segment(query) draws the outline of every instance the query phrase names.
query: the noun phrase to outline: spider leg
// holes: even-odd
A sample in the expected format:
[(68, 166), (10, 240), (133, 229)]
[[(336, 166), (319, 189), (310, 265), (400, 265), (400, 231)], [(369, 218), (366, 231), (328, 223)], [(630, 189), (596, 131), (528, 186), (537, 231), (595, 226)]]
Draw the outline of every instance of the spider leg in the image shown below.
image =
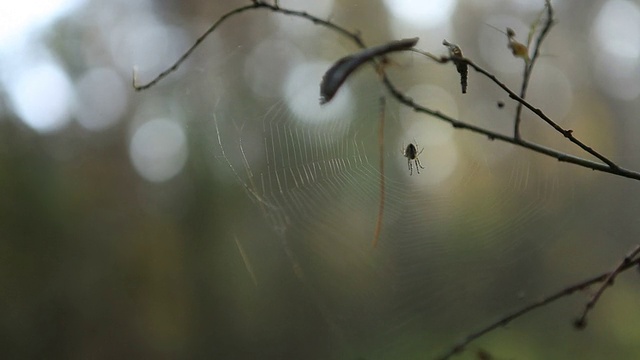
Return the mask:
[(421, 164), (418, 158), (415, 159), (417, 165), (416, 167), (418, 166), (423, 169), (425, 168), (421, 165)]
[(412, 166), (411, 161), (412, 160), (408, 159), (408, 167), (410, 171), (410, 177), (412, 174)]
[(419, 161), (416, 157), (414, 160), (414, 161), (416, 165), (416, 169), (418, 174), (420, 174), (419, 169), (419, 168), (423, 166), (419, 166)]

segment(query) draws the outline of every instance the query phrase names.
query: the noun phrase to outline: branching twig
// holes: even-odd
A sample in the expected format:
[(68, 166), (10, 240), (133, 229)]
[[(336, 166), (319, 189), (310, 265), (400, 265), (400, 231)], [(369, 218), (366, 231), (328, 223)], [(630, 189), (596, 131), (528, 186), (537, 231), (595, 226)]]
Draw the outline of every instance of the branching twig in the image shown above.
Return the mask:
[[(519, 106), (523, 106), (530, 110), (540, 118), (570, 141), (588, 153), (599, 159), (612, 169), (619, 169), (618, 165), (582, 142), (575, 137), (572, 130), (566, 129), (563, 128), (546, 115), (543, 111), (535, 107), (521, 97), (517, 95), (493, 75), (471, 61), (467, 59), (469, 65), (479, 72), (488, 77), (509, 94), (510, 97), (518, 102)], [(513, 137), (517, 140), (521, 139), (518, 137)]]
[(162, 72), (149, 82), (143, 85), (138, 85), (135, 69), (133, 79), (133, 86), (136, 91), (145, 90), (155, 85), (165, 77), (177, 70), (180, 65), (198, 48), (200, 44), (226, 20), (234, 16), (253, 9), (265, 9), (280, 13), (287, 15), (295, 16), (307, 19), (316, 24), (332, 29), (340, 34), (349, 38), (361, 48), (365, 48), (364, 44), (357, 33), (351, 32), (328, 21), (312, 16), (305, 12), (286, 9), (279, 7), (278, 1), (273, 5), (257, 0), (250, 5), (235, 9), (223, 15), (197, 39), (191, 47), (171, 66)]
[[(464, 351), (469, 344), (486, 334), (496, 329), (504, 326), (508, 324), (512, 321), (536, 309), (549, 304), (559, 299), (570, 295), (578, 291), (583, 290), (594, 284), (607, 281), (611, 273), (605, 273), (565, 288), (547, 297), (530, 304), (512, 313), (507, 315), (483, 328), (469, 335), (463, 340), (451, 347), (449, 351), (436, 359), (441, 360), (451, 359), (451, 357)], [(616, 269), (616, 274), (623, 272), (635, 266), (640, 265), (640, 258), (637, 258), (632, 261), (623, 262), (620, 267)]]
[(604, 292), (607, 287), (613, 284), (614, 279), (619, 273), (623, 271), (625, 265), (633, 262), (635, 257), (640, 253), (640, 245), (637, 245), (616, 267), (614, 270), (609, 273), (596, 293), (594, 294), (586, 305), (580, 317), (575, 320), (574, 325), (577, 329), (583, 329), (587, 324), (586, 318), (589, 311), (594, 308), (597, 302)]
[[(491, 140), (498, 140), (510, 143), (557, 159), (558, 161), (570, 163), (594, 170), (600, 171), (636, 180), (640, 180), (640, 173), (616, 166), (613, 167), (564, 153), (558, 151), (538, 144), (518, 139), (505, 135), (480, 127), (460, 121), (438, 111), (427, 108), (417, 103), (411, 98), (405, 95), (397, 89), (393, 83), (385, 76), (383, 81), (392, 94), (397, 100), (418, 112), (426, 113), (449, 123), (456, 128), (463, 129), (487, 136)], [(521, 99), (509, 89), (510, 93), (514, 95), (516, 100), (522, 101), (530, 106), (527, 102)], [(494, 81), (499, 81), (492, 75), (490, 75)], [(476, 64), (470, 63), (472, 67)]]
[[(538, 36), (535, 43), (533, 54), (528, 62), (525, 62), (525, 66), (524, 71), (520, 94), (520, 98), (524, 99), (525, 98), (533, 68), (536, 62), (539, 57), (541, 45), (548, 33), (554, 23), (554, 14), (553, 9), (549, 0), (546, 1), (547, 17), (544, 27)], [(514, 137), (519, 140), (521, 137), (519, 129), (521, 120), (521, 114), (524, 103), (520, 103), (517, 105), (514, 125)]]
[[(530, 110), (558, 132), (585, 151), (604, 162), (608, 167), (614, 170), (620, 167), (612, 161), (579, 140), (573, 135), (573, 131), (568, 129), (564, 129), (549, 117), (541, 110), (535, 107), (517, 94), (502, 82), (494, 75), (481, 67), (468, 58), (450, 57), (444, 57), (438, 58), (425, 52), (417, 51), (440, 63), (445, 63), (450, 60), (456, 62), (465, 62), (475, 70), (484, 75), (505, 91), (510, 97), (518, 102), (522, 107), (522, 105)], [(523, 141), (517, 137), (513, 137), (514, 144), (523, 144), (529, 142)]]
[(258, 1), (253, 1), (253, 4), (235, 9), (223, 15), (207, 30), (199, 37), (196, 40), (192, 46), (171, 66), (162, 72), (151, 81), (143, 85), (139, 85), (137, 82), (137, 77), (134, 69), (134, 73), (132, 83), (135, 90), (138, 91), (145, 90), (153, 86), (165, 77), (177, 70), (180, 65), (198, 48), (201, 43), (227, 19), (233, 16), (244, 12), (248, 10), (259, 8), (266, 4), (261, 3)]
[[(510, 97), (529, 109), (563, 135), (586, 151), (604, 162), (606, 166), (584, 159), (556, 151), (536, 144), (505, 136), (489, 130), (471, 125), (449, 117), (437, 111), (426, 108), (415, 103), (407, 97), (396, 88), (384, 74), (383, 78), (385, 85), (398, 100), (421, 112), (427, 113), (450, 123), (458, 128), (463, 128), (486, 135), (491, 139), (496, 139), (518, 145), (555, 158), (559, 160), (572, 163), (595, 170), (606, 172), (625, 177), (640, 180), (640, 173), (621, 168), (605, 157), (576, 139), (573, 135), (571, 130), (565, 130), (554, 122), (539, 109), (533, 106), (520, 97), (503, 83), (494, 75), (483, 69), (467, 58), (455, 59), (466, 62), (477, 71), (486, 76), (508, 93)], [(315, 24), (320, 25), (335, 31), (339, 34), (348, 38), (361, 48), (367, 48), (358, 33), (350, 31), (329, 21), (318, 18), (303, 11), (296, 11), (269, 4), (261, 1), (255, 1), (253, 4), (233, 10), (225, 14), (197, 39), (192, 47), (187, 50), (172, 66), (168, 68), (147, 84), (143, 85), (137, 85), (134, 77), (134, 86), (135, 90), (144, 90), (150, 88), (179, 67), (199, 45), (209, 35), (226, 19), (252, 9), (266, 9), (278, 13), (307, 19)], [(453, 59), (449, 58), (438, 58), (430, 54), (418, 51), (440, 62), (446, 62)]]
[[(513, 99), (517, 101), (519, 106), (524, 106), (530, 110), (558, 132), (585, 151), (605, 163), (610, 170), (606, 172), (615, 173), (621, 168), (612, 161), (589, 146), (580, 141), (573, 135), (573, 131), (568, 129), (564, 129), (549, 117), (541, 110), (535, 107), (517, 94), (502, 82), (494, 75), (467, 58), (456, 56), (443, 56), (439, 57), (424, 51), (417, 49), (413, 49), (413, 51), (429, 58), (439, 63), (445, 63), (452, 61), (458, 68), (461, 64), (467, 64), (488, 78), (501, 88)], [(501, 138), (497, 136), (495, 138), (518, 145), (524, 146), (526, 144), (537, 145), (523, 140), (518, 136)], [(426, 112), (415, 108), (413, 101), (409, 102), (403, 101), (398, 95), (404, 95), (395, 88), (396, 98), (407, 105), (412, 106), (416, 110)], [(430, 114), (449, 122), (452, 121), (443, 118), (435, 112), (428, 109)], [(390, 81), (386, 81), (387, 86), (393, 86)], [(586, 166), (595, 170), (600, 170), (590, 166)], [(559, 156), (550, 155), (560, 160)], [(541, 152), (549, 155), (547, 152)]]

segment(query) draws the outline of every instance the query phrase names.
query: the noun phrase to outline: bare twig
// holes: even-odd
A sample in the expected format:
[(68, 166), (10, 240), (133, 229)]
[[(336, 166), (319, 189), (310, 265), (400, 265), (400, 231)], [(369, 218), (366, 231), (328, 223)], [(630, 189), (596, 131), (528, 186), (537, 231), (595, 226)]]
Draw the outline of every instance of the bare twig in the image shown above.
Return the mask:
[[(520, 98), (524, 99), (529, 85), (530, 78), (532, 74), (534, 65), (539, 57), (540, 52), (540, 48), (549, 31), (554, 23), (554, 14), (553, 9), (549, 0), (547, 0), (545, 5), (547, 12), (547, 18), (544, 27), (536, 39), (533, 54), (529, 61), (525, 62), (525, 66), (524, 71), (520, 94)], [(521, 138), (520, 131), (521, 116), (523, 104), (519, 103), (517, 106), (514, 124), (514, 136), (517, 140)], [(531, 37), (530, 33), (529, 37)]]
[[(510, 97), (529, 109), (563, 135), (586, 151), (604, 162), (606, 166), (598, 163), (564, 153), (514, 137), (510, 137), (454, 119), (438, 111), (427, 108), (416, 103), (397, 89), (383, 72), (383, 82), (396, 99), (420, 112), (426, 113), (449, 123), (455, 127), (468, 130), (485, 135), (490, 139), (503, 141), (532, 150), (559, 160), (595, 170), (633, 179), (640, 180), (640, 173), (622, 168), (580, 141), (573, 136), (573, 131), (564, 129), (555, 123), (539, 109), (534, 107), (519, 96), (493, 75), (465, 57), (456, 60), (467, 62), (473, 68), (487, 77), (508, 93)], [(290, 16), (305, 18), (313, 23), (330, 29), (348, 38), (361, 48), (367, 48), (358, 33), (350, 31), (329, 21), (318, 18), (305, 12), (291, 10), (267, 3), (256, 1), (251, 5), (239, 8), (226, 13), (203, 34), (199, 37), (191, 48), (186, 52), (170, 67), (158, 75), (155, 79), (144, 85), (137, 85), (134, 80), (134, 89), (139, 90), (144, 90), (153, 86), (165, 77), (176, 70), (207, 36), (211, 34), (222, 22), (230, 17), (252, 9), (264, 9)], [(439, 58), (426, 52), (414, 50), (439, 62), (444, 63), (453, 59), (444, 57)], [(547, 33), (551, 25), (549, 22), (536, 43), (540, 44), (543, 33)], [(537, 50), (533, 54), (537, 58)]]
[[(609, 167), (612, 169), (617, 169), (620, 167), (612, 161), (589, 146), (577, 139), (573, 134), (573, 130), (563, 128), (555, 122), (541, 110), (535, 107), (521, 97), (517, 95), (502, 83), (493, 75), (471, 61), (468, 61), (469, 65), (492, 80), (508, 93), (510, 97), (531, 111), (544, 121), (563, 136), (586, 152), (599, 159)], [(521, 138), (513, 136), (518, 140)]]
[(133, 87), (137, 91), (145, 90), (155, 85), (164, 78), (178, 69), (187, 58), (199, 47), (202, 42), (222, 24), (225, 20), (249, 10), (256, 9), (265, 9), (291, 16), (295, 16), (307, 19), (315, 24), (324, 26), (333, 30), (340, 34), (349, 38), (361, 48), (365, 48), (364, 44), (357, 33), (351, 32), (328, 21), (312, 16), (305, 12), (286, 9), (279, 7), (277, 0), (273, 5), (260, 1), (253, 1), (251, 5), (244, 6), (233, 10), (223, 15), (199, 37), (196, 40), (192, 46), (172, 65), (158, 75), (148, 83), (141, 85), (138, 84), (135, 68), (132, 83)]
[[(637, 180), (640, 180), (640, 173), (616, 166), (610, 166), (571, 155), (534, 143), (508, 136), (480, 127), (460, 121), (438, 111), (427, 108), (417, 103), (411, 98), (405, 95), (397, 89), (393, 83), (385, 76), (383, 81), (391, 93), (397, 100), (418, 112), (428, 114), (449, 123), (456, 128), (463, 129), (487, 136), (491, 140), (498, 140), (516, 145), (556, 159), (559, 161), (570, 163), (587, 168), (620, 176)], [(516, 100), (522, 101), (541, 113), (540, 109), (536, 109), (525, 101), (521, 99), (514, 93), (510, 90), (507, 90), (514, 96)], [(492, 75), (490, 75), (493, 80), (500, 82)], [(473, 63), (469, 64), (475, 68)]]
[[(604, 273), (592, 278), (567, 287), (547, 297), (532, 303), (512, 313), (507, 315), (479, 330), (469, 335), (463, 340), (451, 347), (449, 351), (436, 359), (443, 360), (449, 359), (453, 356), (462, 353), (468, 345), (484, 335), (498, 328), (505, 326), (514, 320), (536, 309), (549, 304), (561, 298), (571, 295), (577, 291), (583, 290), (594, 284), (607, 281), (611, 273)], [(618, 274), (640, 264), (640, 258), (637, 258), (632, 261), (623, 262), (616, 272)]]
[[(452, 61), (458, 69), (462, 64), (467, 64), (473, 68), (478, 72), (484, 75), (505, 91), (511, 98), (517, 101), (519, 106), (524, 106), (530, 110), (558, 132), (575, 144), (583, 150), (600, 160), (613, 170), (617, 170), (621, 168), (612, 161), (589, 146), (577, 139), (573, 134), (573, 130), (563, 128), (550, 118), (540, 109), (535, 107), (517, 94), (502, 82), (493, 74), (476, 64), (470, 59), (455, 55), (447, 57), (445, 56), (438, 57), (427, 52), (416, 49), (411, 50), (423, 55), (439, 63), (445, 63)], [(515, 140), (513, 143), (518, 145), (530, 143), (522, 140), (520, 136), (515, 136), (509, 139)], [(404, 104), (414, 106), (405, 102)], [(439, 117), (439, 115), (433, 114), (432, 115)], [(398, 94), (401, 92), (395, 90)], [(390, 82), (386, 84), (389, 86)]]
[[(510, 97), (529, 109), (563, 135), (583, 149), (608, 165), (604, 167), (596, 163), (552, 150), (533, 143), (522, 141), (517, 138), (512, 138), (484, 129), (472, 126), (451, 118), (439, 112), (420, 106), (421, 111), (432, 115), (450, 123), (456, 127), (469, 129), (486, 135), (491, 139), (496, 139), (524, 147), (555, 158), (561, 161), (565, 161), (596, 170), (640, 180), (640, 173), (635, 172), (621, 168), (611, 161), (574, 137), (572, 131), (563, 129), (541, 111), (527, 102), (510, 89), (495, 76), (466, 58), (456, 58), (457, 61), (464, 61), (476, 70), (486, 76), (508, 93)], [(144, 85), (133, 84), (136, 90), (144, 90), (149, 88), (177, 69), (181, 65), (206, 37), (212, 33), (222, 22), (230, 17), (252, 9), (265, 9), (286, 15), (304, 18), (316, 24), (329, 28), (350, 39), (361, 48), (367, 48), (358, 33), (350, 31), (329, 21), (320, 19), (305, 12), (290, 10), (266, 3), (258, 1), (250, 5), (235, 9), (221, 16), (204, 34), (199, 37), (191, 48), (186, 52), (170, 67), (158, 75), (155, 79)], [(395, 88), (385, 74), (383, 78), (385, 84), (397, 99), (417, 110), (414, 105), (419, 105), (412, 102), (402, 101), (405, 96)], [(431, 54), (418, 51), (439, 62), (446, 62), (453, 59), (444, 57), (439, 59)], [(545, 26), (544, 33), (548, 31)]]
[[(463, 61), (480, 73), (484, 75), (491, 80), (501, 88), (512, 98), (535, 114), (563, 136), (586, 152), (601, 160), (605, 164), (612, 169), (619, 169), (619, 166), (612, 161), (589, 146), (577, 139), (573, 134), (573, 130), (563, 128), (549, 117), (540, 109), (535, 107), (523, 98), (519, 96), (502, 82), (494, 75), (473, 62), (469, 59), (465, 58), (456, 58), (457, 61)], [(525, 141), (521, 141), (519, 137), (514, 136), (513, 139), (518, 143), (528, 143)], [(448, 58), (444, 58), (438, 61), (443, 62)]]
[(225, 14), (200, 36), (196, 40), (192, 46), (171, 66), (162, 72), (151, 81), (143, 85), (137, 84), (137, 78), (135, 70), (134, 71), (133, 81), (132, 85), (136, 91), (145, 90), (153, 86), (163, 79), (163, 78), (177, 70), (178, 68), (199, 46), (212, 32), (216, 30), (219, 25), (232, 16), (245, 12), (245, 11), (262, 7), (266, 5), (257, 1), (253, 1), (253, 4), (235, 9)]
[(610, 272), (602, 283), (598, 290), (591, 298), (587, 304), (586, 304), (581, 316), (574, 321), (574, 326), (578, 329), (582, 329), (586, 327), (587, 323), (586, 319), (588, 312), (592, 310), (608, 286), (613, 285), (613, 282), (616, 276), (622, 271), (624, 266), (634, 261), (634, 259), (640, 252), (640, 245), (637, 245), (630, 253), (626, 255), (624, 259), (618, 264), (614, 270)]

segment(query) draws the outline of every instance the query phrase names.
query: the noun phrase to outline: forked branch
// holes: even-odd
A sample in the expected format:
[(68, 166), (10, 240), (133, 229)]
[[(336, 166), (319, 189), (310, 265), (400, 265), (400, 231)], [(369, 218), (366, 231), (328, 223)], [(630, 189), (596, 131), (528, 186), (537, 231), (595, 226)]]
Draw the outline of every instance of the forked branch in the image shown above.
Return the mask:
[[(604, 283), (601, 289), (605, 287), (612, 277), (634, 267), (640, 266), (640, 257), (637, 257), (640, 246), (639, 246), (623, 260), (623, 262), (612, 272), (604, 273), (592, 278), (567, 287), (557, 292), (538, 301), (532, 303), (516, 311), (507, 315), (479, 330), (470, 334), (463, 340), (453, 346), (444, 354), (436, 359), (441, 360), (446, 360), (451, 358), (451, 357), (464, 351), (468, 345), (488, 333), (492, 331), (505, 326), (514, 320), (534, 310), (549, 304), (578, 291), (584, 290), (593, 285), (599, 283)], [(605, 290), (599, 290), (600, 293)]]
[(581, 316), (574, 321), (574, 326), (578, 329), (582, 329), (586, 327), (587, 323), (586, 319), (587, 315), (594, 307), (608, 286), (612, 285), (615, 278), (620, 272), (624, 271), (626, 265), (633, 263), (640, 252), (640, 245), (637, 245), (616, 267), (614, 270), (609, 273), (597, 291), (586, 304)]
[[(554, 12), (550, 0), (546, 0), (545, 4), (546, 14), (546, 19), (544, 25), (535, 42), (533, 49), (533, 54), (530, 58), (530, 60), (525, 62), (523, 81), (521, 86), (520, 97), (524, 99), (525, 98), (531, 76), (533, 72), (533, 68), (540, 55), (540, 49), (542, 44), (549, 32), (555, 22), (554, 17)], [(519, 103), (516, 109), (516, 113), (514, 123), (514, 137), (520, 140), (521, 136), (520, 131), (521, 116), (523, 104)], [(527, 46), (530, 46), (530, 41), (542, 15), (542, 13), (531, 27)]]
[[(473, 126), (447, 116), (438, 111), (430, 109), (415, 102), (397, 89), (382, 70), (384, 83), (396, 99), (418, 111), (423, 112), (450, 123), (455, 127), (469, 130), (486, 135), (488, 138), (507, 142), (520, 146), (557, 159), (595, 170), (606, 172), (624, 177), (640, 180), (640, 173), (622, 168), (590, 147), (575, 138), (572, 130), (563, 129), (543, 112), (526, 101), (509, 88), (494, 75), (480, 67), (469, 59), (454, 56), (437, 58), (425, 52), (421, 52), (442, 63), (453, 61), (457, 64), (464, 62), (494, 82), (508, 94), (513, 99), (530, 110), (565, 137), (585, 151), (602, 161), (606, 166), (599, 163), (553, 150), (531, 142), (521, 140), (517, 137), (508, 137), (487, 129)], [(253, 4), (235, 9), (225, 14), (200, 36), (194, 43), (175, 63), (146, 84), (138, 85), (136, 76), (133, 77), (133, 86), (138, 91), (148, 89), (173, 72), (194, 52), (197, 47), (227, 19), (253, 9), (263, 9), (282, 14), (306, 19), (317, 25), (325, 27), (349, 39), (362, 49), (367, 48), (358, 33), (350, 31), (330, 21), (321, 19), (302, 11), (291, 10), (280, 7), (277, 3), (271, 4), (261, 1), (253, 1)], [(553, 22), (553, 13), (550, 5), (547, 1), (548, 17), (546, 25), (538, 39), (532, 60), (537, 57), (539, 47), (550, 27)]]

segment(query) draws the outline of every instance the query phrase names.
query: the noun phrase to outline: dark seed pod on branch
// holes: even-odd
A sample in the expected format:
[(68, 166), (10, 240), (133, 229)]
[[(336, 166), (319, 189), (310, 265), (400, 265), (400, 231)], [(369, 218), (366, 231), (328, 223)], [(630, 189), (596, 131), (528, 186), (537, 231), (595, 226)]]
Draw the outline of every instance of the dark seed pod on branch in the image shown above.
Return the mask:
[(458, 45), (449, 42), (445, 39), (442, 44), (448, 48), (449, 54), (453, 61), (456, 66), (457, 71), (460, 75), (460, 80), (462, 92), (464, 94), (466, 93), (468, 81), (468, 64), (464, 61), (460, 59), (463, 55), (462, 51)]
[(408, 50), (412, 48), (418, 42), (419, 38), (404, 39), (395, 41), (385, 44), (365, 49), (359, 52), (342, 58), (332, 65), (323, 76), (320, 86), (320, 104), (324, 104), (330, 101), (335, 95), (339, 89), (349, 76), (352, 73), (361, 65), (375, 58), (392, 52)]

